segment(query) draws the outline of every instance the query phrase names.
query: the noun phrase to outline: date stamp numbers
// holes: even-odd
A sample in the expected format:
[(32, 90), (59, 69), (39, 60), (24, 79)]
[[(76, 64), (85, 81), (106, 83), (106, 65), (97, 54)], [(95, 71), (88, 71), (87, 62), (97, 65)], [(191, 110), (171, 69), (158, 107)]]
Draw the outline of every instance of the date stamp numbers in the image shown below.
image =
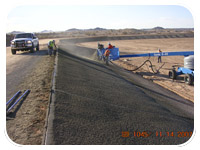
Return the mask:
[(177, 132), (177, 137), (191, 137), (192, 136), (192, 132)]
[(177, 137), (181, 138), (186, 137), (191, 137), (193, 133), (194, 132), (187, 132), (181, 131), (177, 132), (169, 131), (171, 132), (165, 131), (167, 132), (159, 131), (153, 132), (141, 131), (143, 132), (137, 131), (132, 132), (126, 131), (124, 131), (120, 134), (122, 135), (120, 136), (125, 138), (133, 136), (134, 137), (139, 137), (148, 138), (149, 136), (164, 137)]

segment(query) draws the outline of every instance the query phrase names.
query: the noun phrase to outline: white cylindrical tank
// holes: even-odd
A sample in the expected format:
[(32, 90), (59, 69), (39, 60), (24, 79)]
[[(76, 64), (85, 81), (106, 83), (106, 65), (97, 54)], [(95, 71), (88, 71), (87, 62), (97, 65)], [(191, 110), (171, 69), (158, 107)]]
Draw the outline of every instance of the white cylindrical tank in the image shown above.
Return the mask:
[(184, 58), (184, 68), (188, 68), (189, 69), (194, 70), (194, 55), (191, 55)]

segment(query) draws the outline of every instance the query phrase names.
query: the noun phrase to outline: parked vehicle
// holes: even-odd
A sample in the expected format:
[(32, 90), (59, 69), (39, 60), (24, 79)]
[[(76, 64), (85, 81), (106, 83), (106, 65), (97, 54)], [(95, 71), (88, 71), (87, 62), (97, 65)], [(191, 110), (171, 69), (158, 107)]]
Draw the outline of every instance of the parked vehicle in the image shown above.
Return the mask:
[(16, 34), (14, 39), (11, 42), (11, 52), (12, 54), (16, 54), (16, 51), (26, 51), (30, 50), (31, 54), (32, 52), (33, 54), (35, 47), (38, 52), (39, 50), (39, 41), (37, 37), (36, 38), (35, 34), (31, 33), (19, 33), (21, 34)]

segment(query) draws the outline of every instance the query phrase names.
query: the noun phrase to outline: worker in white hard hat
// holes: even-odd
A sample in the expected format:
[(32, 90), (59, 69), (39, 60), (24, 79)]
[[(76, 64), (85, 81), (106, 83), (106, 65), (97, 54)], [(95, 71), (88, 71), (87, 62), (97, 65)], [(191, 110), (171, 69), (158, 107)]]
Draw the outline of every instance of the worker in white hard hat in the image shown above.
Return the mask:
[[(50, 40), (48, 43), (48, 53), (51, 57), (52, 53), (53, 53), (55, 57), (56, 53), (57, 47), (56, 48), (55, 40)], [(54, 50), (54, 48), (55, 46), (56, 50)]]

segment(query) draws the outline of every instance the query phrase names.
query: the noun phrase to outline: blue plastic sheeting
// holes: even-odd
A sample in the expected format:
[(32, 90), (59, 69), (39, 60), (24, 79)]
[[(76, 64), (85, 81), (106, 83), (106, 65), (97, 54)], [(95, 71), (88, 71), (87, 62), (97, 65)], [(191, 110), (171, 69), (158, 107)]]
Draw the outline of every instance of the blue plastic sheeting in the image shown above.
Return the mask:
[[(119, 48), (112, 48), (114, 49), (109, 49), (110, 51), (109, 59), (112, 60), (118, 60), (119, 58)], [(97, 52), (97, 56), (101, 56), (104, 55), (104, 54), (106, 50), (105, 48), (101, 49), (102, 50), (98, 49)]]
[(166, 52), (156, 53), (152, 53), (138, 54), (123, 55), (118, 56), (121, 58), (130, 57), (148, 57), (163, 56), (185, 56), (194, 55), (194, 51), (183, 51), (181, 52)]

